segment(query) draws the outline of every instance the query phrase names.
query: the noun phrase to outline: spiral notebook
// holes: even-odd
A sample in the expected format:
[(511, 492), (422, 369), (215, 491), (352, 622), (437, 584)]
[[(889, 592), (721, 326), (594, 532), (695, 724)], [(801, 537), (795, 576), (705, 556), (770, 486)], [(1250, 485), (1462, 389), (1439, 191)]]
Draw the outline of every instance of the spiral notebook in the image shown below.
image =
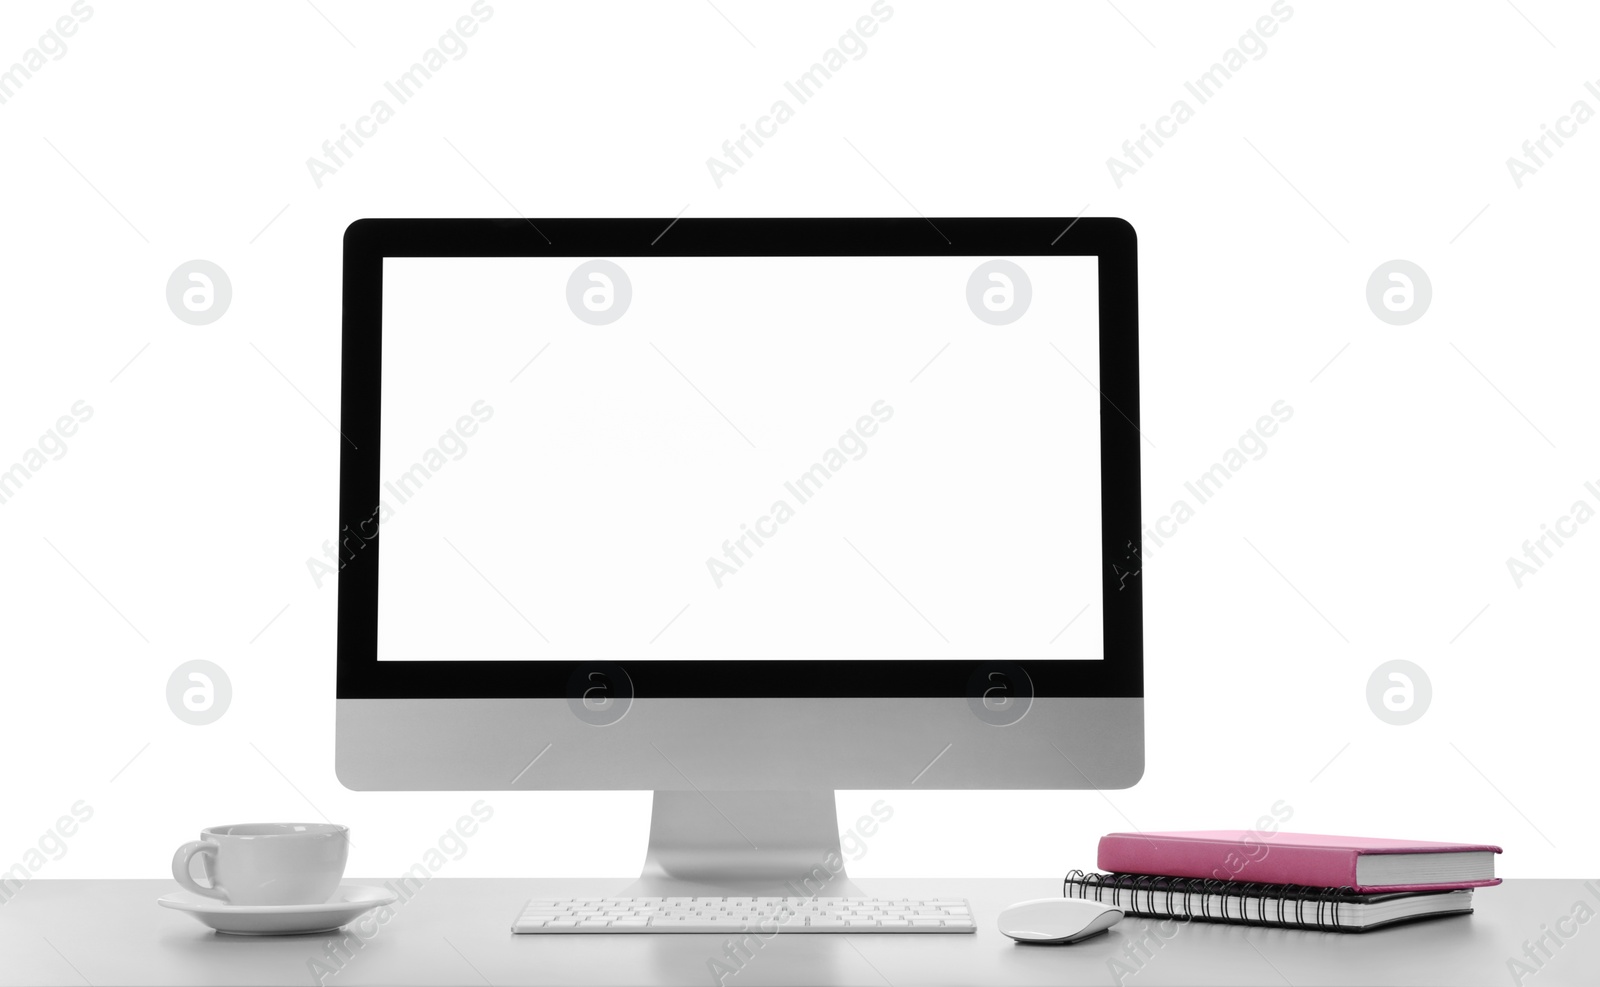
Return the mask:
[(1293, 885), (1087, 872), (1076, 869), (1067, 875), (1063, 888), (1064, 896), (1084, 898), (1113, 905), (1132, 915), (1329, 931), (1359, 932), (1403, 922), (1473, 911), (1471, 889), (1429, 892), (1358, 893), (1349, 888), (1327, 889)]

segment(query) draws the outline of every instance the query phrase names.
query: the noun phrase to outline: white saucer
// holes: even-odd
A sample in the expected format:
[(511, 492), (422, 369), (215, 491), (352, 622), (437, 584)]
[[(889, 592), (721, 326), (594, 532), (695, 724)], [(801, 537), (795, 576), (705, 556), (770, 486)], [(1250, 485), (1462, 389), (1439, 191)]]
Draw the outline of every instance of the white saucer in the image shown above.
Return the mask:
[(339, 929), (370, 910), (394, 903), (398, 896), (384, 888), (352, 884), (341, 885), (327, 903), (307, 905), (248, 906), (232, 905), (187, 891), (174, 892), (156, 899), (161, 906), (186, 912), (219, 933), (258, 936), (326, 933)]

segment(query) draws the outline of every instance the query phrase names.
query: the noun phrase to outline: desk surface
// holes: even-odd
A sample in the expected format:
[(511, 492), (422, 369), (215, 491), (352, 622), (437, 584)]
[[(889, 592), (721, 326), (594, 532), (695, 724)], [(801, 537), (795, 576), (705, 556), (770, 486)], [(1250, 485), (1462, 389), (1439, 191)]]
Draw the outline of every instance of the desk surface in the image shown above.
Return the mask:
[[(867, 894), (891, 897), (965, 896), (971, 901), (980, 927), (977, 935), (777, 935), (723, 983), (732, 987), (827, 984), (903, 987), (925, 984), (1109, 985), (1244, 984), (1302, 987), (1325, 984), (1594, 986), (1600, 974), (1600, 881), (1514, 880), (1476, 893), (1476, 913), (1354, 935), (1189, 923), (1164, 942), (1145, 936), (1147, 957), (1127, 952), (1149, 920), (1130, 917), (1102, 937), (1069, 947), (1018, 946), (995, 931), (997, 911), (1017, 900), (1060, 893), (1058, 880), (882, 880), (858, 882)], [(322, 983), (336, 987), (376, 984), (412, 985), (683, 984), (707, 987), (716, 983), (707, 960), (721, 954), (724, 935), (512, 936), (508, 926), (527, 898), (616, 894), (625, 880), (431, 879)], [(244, 938), (216, 935), (188, 915), (159, 907), (154, 899), (177, 886), (162, 880), (80, 881), (33, 880), (0, 909), (0, 987), (155, 985), (314, 985), (313, 960), (332, 965), (324, 948), (333, 937)], [(1558, 925), (1568, 936), (1547, 938), (1540, 968), (1524, 956), (1524, 944)], [(1519, 958), (1530, 972), (1518, 979), (1508, 963)], [(1574, 911), (1596, 918), (1577, 925)]]

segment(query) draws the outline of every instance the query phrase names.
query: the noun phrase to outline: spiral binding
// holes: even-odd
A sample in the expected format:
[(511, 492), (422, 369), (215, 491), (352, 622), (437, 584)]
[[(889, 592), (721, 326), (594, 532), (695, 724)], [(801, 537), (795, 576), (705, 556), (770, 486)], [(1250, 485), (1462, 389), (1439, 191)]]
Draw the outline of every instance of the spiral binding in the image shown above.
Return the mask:
[[(1356, 893), (1352, 887), (1316, 888), (1287, 884), (1258, 884), (1238, 881), (1092, 872), (1072, 869), (1063, 881), (1063, 896), (1085, 898), (1122, 908), (1135, 915), (1328, 931), (1341, 930), (1339, 904)], [(1213, 912), (1213, 898), (1219, 911)]]

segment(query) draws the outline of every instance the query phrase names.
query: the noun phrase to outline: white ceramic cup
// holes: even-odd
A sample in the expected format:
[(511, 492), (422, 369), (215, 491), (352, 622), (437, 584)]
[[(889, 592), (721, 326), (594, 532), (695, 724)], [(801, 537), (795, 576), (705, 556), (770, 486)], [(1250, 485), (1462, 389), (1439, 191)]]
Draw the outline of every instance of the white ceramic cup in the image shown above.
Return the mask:
[[(330, 898), (342, 878), (348, 855), (348, 827), (324, 823), (263, 823), (211, 827), (202, 831), (201, 839), (184, 844), (173, 856), (172, 869), (174, 880), (191, 892), (236, 905), (273, 905), (322, 904)], [(203, 872), (210, 885), (199, 884), (191, 872), (191, 861), (199, 855)]]

